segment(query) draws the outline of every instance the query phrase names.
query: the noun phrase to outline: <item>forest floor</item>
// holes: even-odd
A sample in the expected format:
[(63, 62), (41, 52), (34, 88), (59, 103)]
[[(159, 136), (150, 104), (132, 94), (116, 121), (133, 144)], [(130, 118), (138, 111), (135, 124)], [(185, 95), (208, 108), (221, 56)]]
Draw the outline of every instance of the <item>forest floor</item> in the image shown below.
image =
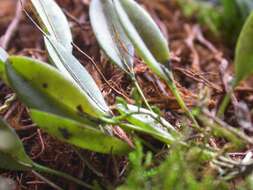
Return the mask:
[[(146, 8), (158, 25), (169, 42), (172, 59), (172, 69), (176, 77), (177, 84), (188, 106), (193, 107), (199, 103), (199, 95), (207, 91), (210, 96), (208, 100), (208, 107), (215, 110), (225, 92), (225, 83), (232, 71), (233, 50), (225, 46), (220, 39), (213, 37), (206, 28), (200, 27), (194, 18), (185, 18), (173, 0), (168, 1), (158, 0), (140, 0), (141, 4)], [(71, 146), (62, 143), (37, 129), (28, 116), (26, 107), (17, 100), (10, 105), (8, 109), (1, 114), (16, 130), (24, 143), (27, 153), (37, 162), (82, 178), (88, 183), (99, 178), (105, 184), (114, 187), (122, 183), (128, 163), (127, 158), (102, 155), (84, 150), (86, 160), (81, 160)], [(75, 43), (95, 61), (96, 66), (86, 57), (75, 49), (75, 55), (92, 75), (109, 104), (113, 105), (117, 96), (122, 96), (130, 102), (134, 101), (131, 96), (131, 82), (124, 73), (111, 64), (101, 52), (91, 28), (88, 14), (89, 0), (57, 0), (67, 16), (70, 24)], [(19, 18), (20, 10), (16, 10), (17, 0), (0, 0), (0, 34), (2, 44), (9, 54), (22, 55), (49, 62), (45, 49), (42, 36), (38, 30), (24, 14)], [(166, 85), (155, 76), (137, 57), (134, 65), (138, 80), (149, 102), (161, 109), (164, 116), (172, 125), (177, 126), (182, 114), (175, 99)], [(36, 190), (50, 190), (49, 186), (34, 174), (30, 172), (18, 172), (0, 171), (0, 175), (12, 178), (18, 185), (17, 189)], [(236, 96), (252, 107), (253, 103), (253, 96), (252, 79), (249, 80), (236, 89)], [(0, 106), (13, 92), (0, 81)], [(236, 126), (237, 121), (231, 105), (225, 116), (225, 122)], [(75, 185), (54, 177), (49, 177), (52, 181), (71, 190), (78, 189)], [(225, 144), (218, 139), (211, 139), (210, 145), (219, 147)], [(26, 10), (30, 10), (29, 3), (26, 3)], [(9, 24), (15, 20), (14, 27)]]

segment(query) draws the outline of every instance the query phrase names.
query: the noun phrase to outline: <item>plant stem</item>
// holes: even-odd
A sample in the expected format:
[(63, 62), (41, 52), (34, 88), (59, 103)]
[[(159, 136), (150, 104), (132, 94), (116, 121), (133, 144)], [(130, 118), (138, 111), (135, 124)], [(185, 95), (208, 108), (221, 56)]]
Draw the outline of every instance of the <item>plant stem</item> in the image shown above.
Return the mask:
[(223, 100), (218, 110), (217, 115), (219, 118), (223, 117), (226, 110), (230, 102), (232, 94), (233, 94), (233, 91), (238, 84), (239, 84), (239, 80), (237, 79), (235, 80), (234, 80), (231, 86), (231, 87), (230, 91), (229, 89)]
[(153, 112), (153, 111), (146, 98), (142, 90), (137, 81), (135, 77), (132, 77), (133, 82), (138, 92), (142, 98), (145, 104), (150, 111)]
[(217, 113), (217, 115), (219, 118), (223, 117), (224, 114), (228, 106), (228, 105), (230, 102), (231, 96), (230, 98), (230, 93), (226, 94), (226, 95), (223, 100), (221, 104)]
[(193, 122), (193, 127), (199, 131), (200, 131), (200, 127), (194, 116), (186, 105), (180, 94), (178, 89), (173, 81), (169, 80), (167, 80), (168, 85), (170, 88), (178, 103), (181, 108), (188, 116)]
[(49, 174), (61, 177), (68, 180), (73, 182), (79, 185), (89, 189), (92, 189), (92, 186), (74, 177), (63, 172), (62, 172), (55, 170), (52, 169), (41, 165), (36, 163), (33, 163), (33, 170), (40, 172)]
[(63, 189), (49, 180), (35, 171), (33, 169), (32, 173), (45, 182), (52, 187), (57, 190), (65, 190)]

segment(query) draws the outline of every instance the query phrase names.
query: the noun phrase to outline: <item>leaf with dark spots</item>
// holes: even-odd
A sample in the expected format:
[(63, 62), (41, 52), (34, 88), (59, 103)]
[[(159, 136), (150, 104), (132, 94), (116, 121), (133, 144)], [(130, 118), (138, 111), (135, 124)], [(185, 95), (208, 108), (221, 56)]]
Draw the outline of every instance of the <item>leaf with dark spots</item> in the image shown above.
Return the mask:
[(76, 146), (85, 149), (101, 153), (110, 154), (117, 154), (121, 155), (126, 154), (131, 150), (128, 144), (115, 137), (107, 135), (101, 131), (82, 123), (77, 122), (72, 120), (55, 115), (49, 113), (43, 112), (36, 110), (31, 110), (31, 117), (34, 122), (37, 123), (40, 128), (51, 135), (65, 142)]
[[(68, 117), (78, 121), (87, 122), (91, 125), (95, 126), (92, 122), (88, 122), (88, 118), (97, 118), (103, 115), (97, 108), (93, 106), (89, 99), (84, 93), (84, 92), (65, 77), (55, 68), (47, 64), (40, 61), (25, 57), (17, 56), (10, 56), (6, 65), (6, 70), (11, 86), (16, 92), (21, 100), (27, 105), (31, 108), (38, 109), (48, 112), (63, 116), (64, 117)], [(76, 109), (76, 105), (81, 105), (84, 113), (86, 113), (85, 117), (78, 115)]]
[(89, 101), (89, 103), (93, 105), (94, 108), (96, 108), (97, 112), (104, 116), (106, 115), (110, 115), (110, 110), (106, 102), (105, 101), (103, 96), (95, 81), (94, 80), (87, 70), (81, 64), (78, 59), (77, 59), (60, 44), (49, 36), (47, 36), (47, 39), (52, 48), (51, 52), (54, 52), (55, 56), (50, 58), (54, 61), (54, 63), (60, 72), (66, 77), (75, 85), (80, 88), (83, 92), (83, 93)]

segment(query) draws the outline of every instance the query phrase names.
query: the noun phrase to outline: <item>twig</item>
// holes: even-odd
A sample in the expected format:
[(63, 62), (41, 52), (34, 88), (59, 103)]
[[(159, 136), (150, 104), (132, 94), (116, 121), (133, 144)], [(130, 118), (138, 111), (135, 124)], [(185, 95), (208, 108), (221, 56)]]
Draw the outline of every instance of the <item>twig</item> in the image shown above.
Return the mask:
[(192, 68), (197, 71), (201, 70), (200, 69), (200, 62), (198, 53), (194, 45), (194, 42), (196, 38), (198, 31), (198, 30), (197, 26), (193, 26), (193, 28), (189, 28), (191, 27), (188, 25), (185, 26), (186, 33), (187, 31), (188, 36), (185, 40), (186, 45), (188, 46), (191, 51), (192, 63)]
[(62, 190), (64, 189), (60, 187), (52, 182), (48, 179), (43, 176), (35, 171), (32, 171), (33, 174), (45, 182), (53, 188), (57, 190)]
[(249, 143), (249, 144), (253, 145), (253, 139), (244, 134), (244, 133), (237, 130), (233, 127), (229, 125), (220, 119), (212, 115), (208, 110), (204, 109), (202, 110), (205, 115), (216, 122), (217, 123), (225, 128), (232, 133), (236, 135), (240, 138), (244, 140), (244, 141)]
[(38, 136), (41, 144), (41, 149), (39, 153), (33, 157), (32, 158), (33, 160), (38, 158), (39, 157), (44, 153), (45, 149), (45, 144), (42, 136), (41, 131), (40, 129), (37, 129)]
[(9, 118), (18, 106), (19, 103), (17, 102), (15, 102), (9, 109), (5, 115), (4, 116), (5, 121), (6, 120), (9, 119)]
[[(17, 3), (16, 12), (14, 19), (12, 21), (6, 31), (4, 35), (2, 36), (1, 45), (3, 49), (7, 49), (9, 45), (9, 43), (16, 32), (18, 28), (18, 26), (22, 18), (22, 5), (21, 3)], [(26, 0), (22, 0), (24, 5), (26, 2)]]

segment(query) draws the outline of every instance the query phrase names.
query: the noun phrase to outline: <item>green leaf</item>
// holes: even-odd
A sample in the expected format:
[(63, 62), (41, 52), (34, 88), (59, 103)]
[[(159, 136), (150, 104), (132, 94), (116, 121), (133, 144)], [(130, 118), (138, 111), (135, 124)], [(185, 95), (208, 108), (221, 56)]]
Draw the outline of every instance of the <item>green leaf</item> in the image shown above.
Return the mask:
[(32, 161), (27, 155), (25, 152), (23, 145), (19, 138), (13, 129), (1, 118), (0, 119), (0, 168), (4, 169), (15, 170), (30, 170), (28, 169), (32, 167)]
[(145, 10), (138, 5), (137, 3), (132, 0), (114, 0), (115, 9), (118, 16), (121, 24), (125, 31), (135, 48), (138, 54), (150, 68), (154, 72), (160, 77), (164, 79), (164, 80), (168, 80), (168, 77), (160, 63), (164, 63), (165, 64), (169, 62), (169, 52), (168, 45), (166, 40), (155, 23)]
[(244, 26), (239, 37), (236, 48), (235, 57), (235, 64), (236, 76), (236, 80), (235, 84), (237, 85), (241, 80), (245, 79), (250, 76), (253, 72), (253, 24), (253, 13), (251, 13), (244, 25)]
[(170, 57), (169, 54), (168, 44), (167, 41), (156, 24), (148, 13), (139, 5), (133, 0), (114, 0), (115, 8), (120, 20), (122, 25), (129, 36), (130, 40), (136, 40), (135, 45), (139, 51), (144, 51), (142, 52), (148, 51), (154, 56), (157, 61), (164, 64), (168, 62)]
[(88, 115), (97, 118), (105, 114), (99, 110), (92, 100), (91, 101), (87, 95), (69, 80), (65, 77), (57, 70), (53, 67), (45, 63), (32, 59), (24, 57), (18, 56), (10, 56), (7, 63), (6, 68), (7, 76), (12, 88), (14, 89), (21, 100), (31, 108), (34, 108), (68, 117), (88, 122), (87, 121)]
[(68, 52), (72, 52), (72, 38), (71, 31), (69, 27), (68, 22), (60, 7), (58, 6), (54, 0), (31, 0), (34, 9), (33, 9), (40, 23), (40, 24), (44, 31), (64, 46)]
[(90, 6), (89, 12), (91, 25), (97, 40), (99, 44), (105, 53), (111, 61), (123, 70), (128, 73), (133, 71), (133, 64), (134, 50), (132, 45), (119, 22), (112, 3), (112, 0), (92, 0)]
[(126, 120), (132, 124), (134, 125), (132, 125), (124, 126), (128, 129), (131, 130), (135, 130), (144, 133), (146, 133), (161, 141), (169, 144), (176, 141), (175, 140), (179, 137), (179, 135), (172, 125), (166, 121), (166, 120), (150, 111), (143, 108), (139, 108), (133, 105), (129, 105), (125, 106), (121, 104), (117, 104), (117, 109), (121, 114), (126, 116)]
[(5, 63), (7, 60), (9, 55), (8, 54), (4, 49), (0, 47), (0, 77), (4, 82), (8, 84), (5, 70)]
[(85, 68), (81, 64), (71, 53), (67, 52), (65, 48), (59, 43), (51, 38), (52, 37), (47, 36), (46, 42), (48, 43), (48, 47), (50, 47), (52, 53), (50, 54), (54, 57), (51, 57), (55, 64), (62, 73), (66, 76), (84, 92), (89, 100), (93, 102), (93, 106), (97, 108), (101, 113), (102, 111), (104, 115), (109, 115), (110, 110), (104, 99), (104, 98), (94, 80), (92, 77)]
[(42, 112), (35, 110), (31, 110), (31, 116), (34, 122), (37, 123), (39, 127), (48, 133), (58, 138), (65, 142), (69, 143), (78, 147), (82, 148), (101, 153), (125, 154), (130, 151), (130, 147), (124, 142), (114, 137), (107, 135), (99, 130), (97, 130), (87, 125), (71, 120), (54, 115), (48, 113)]
[(47, 50), (51, 59), (57, 67), (64, 75), (68, 77), (83, 90), (87, 95), (90, 100), (94, 101), (94, 106), (97, 105), (98, 109), (101, 109), (101, 112), (106, 112), (103, 114), (108, 115), (109, 109), (100, 91), (95, 82), (86, 70), (72, 54), (72, 39), (71, 32), (69, 28), (67, 20), (65, 16), (59, 6), (52, 0), (32, 0), (32, 2), (34, 9), (37, 14), (44, 31), (49, 35), (44, 37), (45, 45), (46, 43)]

